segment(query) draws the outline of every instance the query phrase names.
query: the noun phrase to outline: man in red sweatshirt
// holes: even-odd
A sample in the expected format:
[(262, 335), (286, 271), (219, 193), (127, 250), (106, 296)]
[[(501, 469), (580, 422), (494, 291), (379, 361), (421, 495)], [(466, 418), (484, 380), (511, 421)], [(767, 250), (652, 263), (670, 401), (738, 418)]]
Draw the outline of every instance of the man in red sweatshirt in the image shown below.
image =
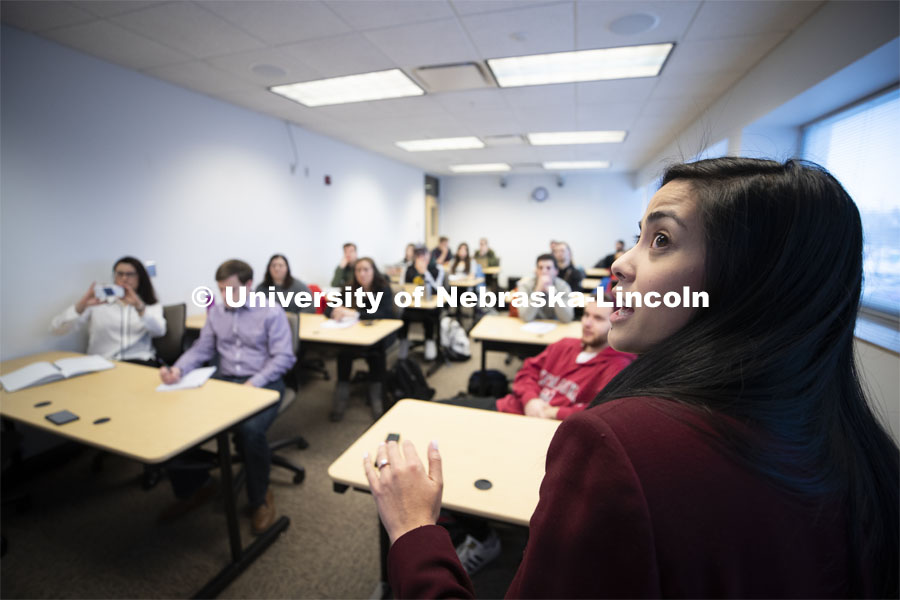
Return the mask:
[[(595, 301), (588, 301), (583, 309), (581, 338), (566, 338), (548, 346), (540, 355), (527, 359), (515, 377), (512, 393), (497, 400), (495, 406), (498, 411), (552, 419), (563, 419), (586, 408), (603, 387), (635, 359), (636, 355), (617, 352), (607, 345), (611, 308), (598, 306)], [(456, 513), (442, 512), (439, 523), (449, 530), (462, 565), (471, 576), (501, 554), (500, 538), (484, 519)], [(494, 408), (482, 398), (471, 398), (467, 401), (447, 402), (476, 408)]]
[(635, 359), (635, 355), (618, 352), (607, 345), (607, 337), (610, 327), (609, 318), (612, 308), (598, 306), (595, 302), (587, 302), (581, 322), (582, 326), (582, 335), (580, 339), (566, 338), (548, 346), (540, 355), (527, 359), (515, 377), (512, 393), (496, 401), (496, 407), (498, 411), (545, 418), (564, 419), (574, 413), (585, 409), (604, 386)]

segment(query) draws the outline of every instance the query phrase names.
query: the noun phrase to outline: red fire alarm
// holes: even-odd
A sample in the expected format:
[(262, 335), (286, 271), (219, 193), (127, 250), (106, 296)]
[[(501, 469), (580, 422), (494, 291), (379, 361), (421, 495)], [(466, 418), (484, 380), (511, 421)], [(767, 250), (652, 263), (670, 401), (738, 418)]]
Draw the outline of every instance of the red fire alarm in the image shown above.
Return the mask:
[(331, 185), (331, 179), (330, 175), (325, 175), (324, 177), (324, 181), (325, 185)]

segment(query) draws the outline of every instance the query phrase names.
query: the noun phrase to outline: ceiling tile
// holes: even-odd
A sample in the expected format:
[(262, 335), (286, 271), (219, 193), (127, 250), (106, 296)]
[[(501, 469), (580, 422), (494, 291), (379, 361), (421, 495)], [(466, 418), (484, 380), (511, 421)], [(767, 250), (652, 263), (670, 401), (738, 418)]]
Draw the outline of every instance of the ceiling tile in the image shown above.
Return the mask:
[(660, 78), (655, 77), (651, 78), (640, 78), (617, 80), (611, 80), (581, 83), (576, 84), (576, 97), (578, 102), (587, 104), (609, 102), (628, 102), (636, 104), (640, 104), (647, 99), (658, 84)]
[(156, 5), (164, 3), (165, 0), (77, 0), (69, 3), (102, 18), (107, 18), (113, 16), (147, 8)]
[(655, 99), (678, 97), (710, 95), (717, 96), (733, 85), (746, 71), (734, 70), (726, 70), (706, 73), (684, 74), (667, 74), (660, 78), (659, 82), (653, 91), (651, 97)]
[(754, 65), (776, 46), (787, 34), (783, 33), (772, 33), (759, 36), (736, 38), (685, 42), (675, 47), (663, 71), (664, 75), (678, 75), (708, 73), (728, 70), (745, 71)]
[(576, 110), (576, 130), (623, 130), (630, 131), (641, 112), (642, 105), (630, 103), (611, 103), (609, 104), (599, 104), (579, 105)]
[(526, 133), (560, 131), (571, 131), (576, 129), (576, 121), (574, 109), (570, 110), (555, 110), (551, 111), (545, 110), (525, 109), (527, 110), (516, 110), (514, 113), (520, 125), (521, 129), (520, 133)]
[(283, 46), (279, 47), (285, 53), (303, 62), (318, 73), (318, 78), (326, 78), (384, 70), (394, 68), (396, 64), (367, 39), (357, 32), (323, 39)]
[(190, 61), (192, 57), (178, 51), (145, 38), (109, 22), (100, 20), (87, 24), (53, 30), (45, 33), (45, 37), (86, 53), (119, 65), (138, 70), (175, 63)]
[[(581, 1), (577, 5), (577, 23), (576, 36), (578, 49), (586, 49), (636, 45), (653, 43), (676, 42), (682, 39), (701, 3), (697, 1), (634, 1), (600, 2), (592, 0)], [(647, 32), (635, 34), (619, 34), (611, 31), (609, 25), (619, 18), (639, 13), (650, 14), (658, 19), (657, 25)]]
[(468, 38), (456, 19), (448, 19), (420, 24), (397, 27), (366, 32), (364, 35), (384, 53), (402, 67), (412, 67), (479, 60)]
[(234, 53), (262, 47), (263, 44), (220, 17), (189, 2), (173, 2), (118, 16), (112, 17), (111, 21), (137, 33), (197, 58), (203, 58)]
[(145, 71), (149, 75), (204, 93), (214, 95), (219, 92), (239, 90), (248, 90), (257, 89), (255, 85), (216, 68), (202, 61), (193, 62), (152, 68)]
[(415, 97), (400, 98), (381, 100), (374, 103), (379, 105), (385, 115), (393, 117), (416, 116), (446, 115), (447, 113), (443, 106), (432, 96), (419, 96)]
[[(314, 1), (282, 1), (260, 0), (252, 2), (239, 2), (215, 0), (199, 2), (200, 6), (220, 16), (260, 40), (269, 44), (281, 44), (325, 37), (349, 32), (350, 28), (322, 2)], [(333, 6), (339, 3), (329, 3)]]
[(360, 31), (415, 23), (453, 17), (454, 13), (447, 2), (443, 0), (360, 0), (341, 0), (336, 2), (330, 2), (329, 7), (354, 29)]
[(532, 8), (539, 5), (559, 4), (564, 2), (568, 3), (572, 0), (541, 1), (537, 0), (450, 0), (457, 14), (462, 16), (483, 13), (496, 12), (512, 10), (523, 8)]
[(509, 106), (514, 109), (524, 109), (540, 107), (554, 107), (563, 110), (574, 110), (576, 89), (575, 84), (557, 84), (555, 85), (532, 86), (513, 88), (507, 88), (502, 90), (503, 97)]
[(444, 93), (434, 95), (435, 100), (441, 104), (450, 114), (458, 114), (465, 115), (473, 111), (506, 109), (507, 105), (503, 98), (502, 91), (497, 89), (465, 91)]
[(480, 137), (494, 135), (521, 134), (522, 130), (516, 117), (509, 109), (501, 110), (474, 110), (459, 117), (462, 122), (468, 125), (468, 134), (475, 135)]
[[(279, 84), (310, 80), (318, 78), (318, 74), (302, 61), (276, 48), (265, 48), (226, 56), (211, 58), (205, 61), (215, 67), (248, 81), (252, 81), (266, 87)], [(283, 70), (285, 74), (269, 74), (253, 71), (253, 66), (265, 65), (277, 67)]]
[(82, 9), (67, 2), (55, 1), (7, 0), (2, 2), (2, 9), (0, 13), (3, 22), (26, 31), (39, 32), (50, 29), (86, 23), (95, 19), (94, 15)]
[(501, 12), (462, 17), (461, 21), (481, 56), (485, 59), (575, 50), (574, 4), (569, 2), (545, 6), (539, 6)]
[(731, 1), (706, 2), (699, 11), (696, 18), (685, 36), (685, 40), (699, 40), (749, 36), (777, 32), (789, 32), (798, 26), (822, 5), (822, 1), (787, 1), (729, 0)]

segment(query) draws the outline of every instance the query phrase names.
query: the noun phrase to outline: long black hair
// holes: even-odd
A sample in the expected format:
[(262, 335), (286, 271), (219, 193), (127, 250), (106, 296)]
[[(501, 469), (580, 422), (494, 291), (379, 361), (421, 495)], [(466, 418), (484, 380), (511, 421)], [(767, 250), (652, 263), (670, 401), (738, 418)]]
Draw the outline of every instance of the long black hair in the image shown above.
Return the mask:
[(472, 257), (469, 248), (468, 244), (465, 242), (461, 242), (458, 246), (456, 254), (454, 256), (454, 261), (451, 268), (451, 273), (455, 273), (457, 267), (461, 261), (459, 255), (459, 251), (464, 245), (466, 248), (466, 258), (464, 259), (465, 267), (465, 274), (471, 274), (471, 265)]
[(113, 271), (115, 271), (116, 266), (123, 263), (128, 264), (134, 267), (138, 275), (138, 284), (135, 291), (144, 303), (148, 305), (156, 304), (157, 300), (153, 286), (148, 273), (140, 260), (130, 256), (126, 256), (117, 260), (113, 266)]
[(269, 260), (265, 272), (263, 284), (266, 288), (276, 285), (270, 271), (272, 263), (275, 259), (281, 259), (285, 262), (286, 268), (286, 274), (283, 285), (282, 287), (286, 289), (291, 287), (294, 281), (290, 271), (289, 263), (286, 257), (281, 254), (274, 254)]
[(386, 288), (390, 289), (390, 283), (387, 277), (382, 274), (377, 267), (373, 259), (369, 257), (362, 257), (357, 260), (354, 266), (354, 272), (351, 285), (353, 290), (364, 287), (358, 281), (355, 272), (355, 265), (356, 265), (363, 261), (370, 263), (373, 271), (373, 278), (371, 286), (371, 290), (382, 290)]
[[(661, 182), (684, 181), (692, 187), (705, 233), (706, 251), (705, 288), (709, 295), (709, 308), (700, 309), (682, 329), (646, 352), (609, 383), (591, 405), (619, 398), (642, 396), (659, 398), (694, 407), (712, 425), (717, 440), (731, 456), (775, 481), (783, 490), (822, 503), (837, 503), (849, 518), (852, 569), (851, 593), (864, 595), (863, 579), (876, 584), (871, 592), (887, 598), (898, 596), (898, 496), (899, 449), (873, 413), (861, 387), (853, 352), (853, 336), (863, 277), (863, 233), (858, 208), (837, 180), (818, 165), (796, 160), (781, 163), (757, 159), (721, 158), (671, 166)], [(732, 419), (749, 426), (752, 436), (742, 427), (734, 427)]]

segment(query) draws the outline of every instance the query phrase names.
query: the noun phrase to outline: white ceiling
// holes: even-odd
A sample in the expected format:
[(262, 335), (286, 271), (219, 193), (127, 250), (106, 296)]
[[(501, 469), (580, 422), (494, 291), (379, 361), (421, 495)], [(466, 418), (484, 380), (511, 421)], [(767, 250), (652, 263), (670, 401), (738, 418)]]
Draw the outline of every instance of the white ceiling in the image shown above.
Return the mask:
[[(438, 174), (449, 174), (449, 163), (508, 162), (524, 170), (545, 160), (603, 159), (612, 162), (611, 171), (633, 171), (640, 167), (820, 6), (821, 1), (608, 1), (424, 0), (138, 1), (132, 0), (3, 1), (0, 7), (3, 22), (103, 59), (261, 113), (267, 114)], [(493, 87), (390, 100), (308, 108), (267, 91), (268, 86), (400, 67), (413, 78), (418, 67), (513, 56), (661, 42), (677, 43), (660, 75), (652, 78), (502, 89)], [(624, 129), (629, 132), (624, 144), (536, 147), (525, 145), (411, 154), (395, 146), (394, 141), (433, 137), (484, 136), (592, 129)], [(613, 20), (636, 13), (648, 13), (659, 19), (655, 28), (642, 34), (619, 35), (608, 28)], [(260, 75), (251, 69), (259, 64), (280, 67), (284, 76)]]

